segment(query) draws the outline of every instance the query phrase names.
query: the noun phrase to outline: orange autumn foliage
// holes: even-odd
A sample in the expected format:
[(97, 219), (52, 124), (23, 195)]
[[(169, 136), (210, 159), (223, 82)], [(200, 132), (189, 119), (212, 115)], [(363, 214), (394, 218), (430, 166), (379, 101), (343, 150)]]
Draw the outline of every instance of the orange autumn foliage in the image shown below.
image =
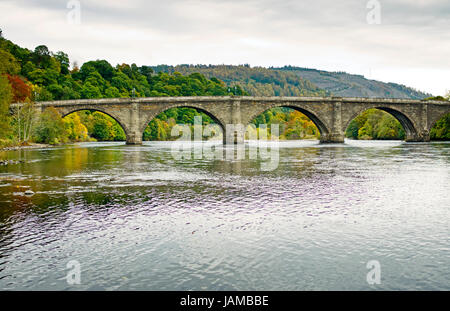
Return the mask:
[(31, 92), (31, 88), (23, 79), (16, 75), (11, 75), (7, 74), (7, 77), (11, 85), (13, 93), (13, 102), (24, 102), (26, 98), (30, 98)]

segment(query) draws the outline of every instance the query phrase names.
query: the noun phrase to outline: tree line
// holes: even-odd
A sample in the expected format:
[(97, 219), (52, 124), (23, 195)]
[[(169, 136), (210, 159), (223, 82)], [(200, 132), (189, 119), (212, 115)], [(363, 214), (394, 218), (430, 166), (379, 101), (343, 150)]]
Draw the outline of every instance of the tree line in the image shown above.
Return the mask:
[[(33, 142), (52, 144), (87, 141), (122, 141), (126, 139), (123, 129), (113, 118), (99, 112), (83, 111), (62, 118), (54, 107), (38, 114), (34, 108), (34, 102), (54, 100), (129, 97), (184, 96), (264, 95), (324, 96), (329, 94), (307, 81), (288, 73), (269, 72), (257, 67), (241, 66), (234, 74), (237, 82), (218, 80), (229, 76), (229, 71), (233, 68), (226, 66), (196, 66), (186, 65), (174, 67), (161, 66), (155, 67), (119, 64), (114, 67), (105, 60), (88, 61), (80, 67), (76, 64), (71, 65), (67, 54), (60, 51), (53, 54), (46, 46), (41, 45), (32, 50), (21, 47), (3, 37), (0, 30), (0, 146), (17, 145)], [(378, 110), (369, 110), (353, 120), (347, 131), (347, 137), (358, 139), (403, 139), (405, 134), (399, 122), (389, 114)], [(280, 139), (294, 139), (317, 138), (321, 135), (311, 120), (301, 113), (288, 108), (276, 108), (265, 112), (256, 118), (252, 123), (259, 124), (280, 124)], [(170, 133), (175, 124), (193, 124), (194, 116), (201, 115), (204, 125), (215, 123), (213, 119), (203, 112), (190, 108), (173, 108), (159, 115), (149, 124), (144, 133), (143, 140), (168, 140), (173, 139)], [(433, 139), (449, 139), (450, 116), (447, 116), (436, 124), (431, 133)], [(11, 106), (11, 103), (24, 103), (21, 107)]]
[[(23, 48), (0, 35), (0, 144), (4, 146), (22, 144), (32, 141), (53, 144), (67, 143), (73, 141), (84, 141), (97, 140), (104, 141), (125, 140), (125, 134), (119, 124), (113, 118), (98, 112), (83, 111), (62, 118), (55, 109), (50, 108), (39, 115), (33, 107), (33, 103), (40, 101), (76, 99), (86, 99), (128, 97), (183, 96), (206, 96), (249, 95), (239, 87), (230, 90), (223, 82), (215, 78), (207, 79), (202, 74), (194, 73), (188, 75), (163, 73), (155, 74), (150, 67), (124, 64), (120, 64), (114, 67), (105, 60), (88, 61), (79, 68), (75, 63), (71, 69), (68, 56), (63, 52), (52, 53), (43, 45), (36, 47), (33, 51)], [(204, 122), (214, 122), (211, 118), (191, 108), (182, 108), (175, 111), (167, 111), (151, 122), (143, 137), (149, 141), (168, 138), (166, 131), (171, 123), (191, 123), (195, 115), (202, 115)], [(11, 109), (11, 103), (24, 103), (21, 108)]]
[(210, 78), (214, 77), (224, 81), (231, 90), (235, 87), (239, 87), (253, 96), (327, 96), (332, 94), (322, 89), (321, 89), (309, 81), (302, 78), (291, 72), (284, 72), (280, 70), (273, 70), (261, 67), (251, 67), (248, 65), (241, 65), (237, 66), (229, 65), (189, 65), (185, 64), (176, 66), (160, 65), (151, 68), (156, 72), (172, 73), (179, 72), (187, 75), (196, 72), (200, 73)]

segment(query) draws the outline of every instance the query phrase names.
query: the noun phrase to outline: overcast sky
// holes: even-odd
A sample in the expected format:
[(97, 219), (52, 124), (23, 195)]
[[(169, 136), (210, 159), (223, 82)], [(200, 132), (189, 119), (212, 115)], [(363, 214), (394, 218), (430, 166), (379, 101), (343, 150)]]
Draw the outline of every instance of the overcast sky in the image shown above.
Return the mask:
[[(249, 64), (253, 66), (278, 66), (289, 65), (360, 74), (372, 79), (403, 84), (438, 95), (443, 95), (450, 87), (450, 0), (379, 0), (381, 7), (380, 24), (369, 23), (367, 16), (373, 17), (376, 12), (369, 0), (175, 0), (154, 1), (150, 0), (82, 0), (78, 1), (54, 0), (0, 0), (0, 26), (5, 37), (29, 49), (45, 43), (52, 51), (63, 51), (80, 64), (88, 60), (105, 59), (114, 65), (118, 63), (135, 63), (139, 65), (175, 64)], [(77, 24), (76, 2), (81, 4), (80, 19)], [(377, 19), (369, 18), (372, 23)]]

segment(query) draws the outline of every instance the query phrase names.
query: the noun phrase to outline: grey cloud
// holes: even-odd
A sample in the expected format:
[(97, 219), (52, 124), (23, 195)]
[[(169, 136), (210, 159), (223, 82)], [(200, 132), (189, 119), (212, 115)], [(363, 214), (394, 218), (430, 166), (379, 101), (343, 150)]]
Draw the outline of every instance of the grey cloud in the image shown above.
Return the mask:
[[(176, 32), (203, 31), (207, 28), (218, 30), (244, 26), (243, 32), (247, 29), (254, 30), (258, 27), (265, 31), (269, 31), (278, 25), (316, 26), (320, 28), (333, 27), (340, 28), (361, 26), (366, 23), (367, 1), (363, 0), (346, 0), (342, 1), (328, 0), (302, 1), (288, 0), (284, 1), (274, 0), (234, 0), (230, 1), (216, 0), (201, 0), (197, 1), (187, 0), (149, 1), (139, 0), (122, 2), (132, 4), (128, 6), (113, 6), (110, 1), (81, 0), (83, 18), (83, 22), (94, 23), (98, 22), (148, 27), (163, 32)], [(388, 25), (403, 25), (411, 27), (429, 27), (435, 24), (450, 27), (450, 2), (446, 0), (429, 0), (425, 1), (409, 0), (381, 0), (383, 24)], [(59, 11), (63, 14), (67, 11), (66, 6), (68, 1), (48, 0), (33, 1), (29, 0), (17, 0), (13, 2), (23, 7), (36, 7)], [(238, 9), (234, 12), (214, 12), (219, 18), (206, 25), (202, 23), (202, 15), (212, 13), (208, 10), (224, 8), (231, 5)], [(189, 13), (178, 12), (177, 7), (181, 6), (190, 8)], [(239, 8), (245, 8), (246, 15), (239, 15)]]
[[(382, 25), (368, 25), (366, 21), (368, 0), (317, 0), (311, 1), (289, 0), (176, 0), (155, 1), (136, 0), (120, 1), (80, 0), (82, 7), (82, 23), (85, 36), (52, 31), (45, 35), (36, 31), (35, 26), (18, 19), (13, 28), (25, 38), (27, 31), (40, 39), (41, 43), (58, 45), (58, 49), (76, 50), (78, 54), (90, 59), (93, 44), (97, 52), (104, 50), (105, 58), (111, 57), (113, 49), (116, 57), (119, 49), (124, 58), (139, 55), (141, 61), (146, 61), (146, 53), (135, 54), (129, 46), (151, 49), (156, 58), (150, 62), (155, 63), (167, 49), (179, 49), (184, 53), (177, 55), (172, 53), (173, 63), (181, 62), (181, 56), (191, 59), (222, 62), (231, 58), (238, 64), (248, 55), (255, 55), (255, 64), (269, 64), (292, 60), (292, 53), (303, 53), (303, 57), (323, 53), (325, 58), (337, 54), (357, 55), (360, 62), (371, 62), (357, 64), (353, 58), (343, 61), (346, 68), (370, 66), (411, 68), (416, 67), (450, 71), (450, 2), (446, 0), (381, 0)], [(37, 13), (41, 10), (52, 12), (51, 16), (64, 22), (68, 0), (1, 0), (19, 9)], [(133, 38), (121, 45), (124, 34), (143, 34), (142, 42), (132, 42)], [(97, 43), (96, 29), (102, 29), (108, 36)], [(216, 54), (198, 57), (205, 49)], [(277, 54), (278, 45), (284, 49)], [(115, 30), (125, 32), (116, 35)], [(51, 23), (44, 19), (41, 23)], [(330, 62), (326, 58), (322, 63)], [(308, 58), (302, 62), (309, 63)]]

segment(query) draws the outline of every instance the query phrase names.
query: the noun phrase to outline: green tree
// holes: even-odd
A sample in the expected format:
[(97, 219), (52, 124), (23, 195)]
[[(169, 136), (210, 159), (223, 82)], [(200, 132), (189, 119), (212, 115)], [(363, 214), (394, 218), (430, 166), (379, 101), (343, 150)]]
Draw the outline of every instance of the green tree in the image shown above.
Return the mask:
[(10, 133), (11, 129), (11, 119), (9, 111), (10, 107), (13, 97), (13, 93), (12, 88), (7, 77), (3, 75), (0, 75), (0, 139), (4, 139), (8, 137)]
[(91, 99), (102, 98), (102, 94), (99, 88), (99, 87), (93, 85), (89, 82), (86, 82), (83, 86), (81, 92), (81, 97), (85, 99)]
[(36, 142), (40, 143), (53, 144), (57, 144), (64, 143), (68, 142), (68, 137), (69, 133), (67, 129), (66, 124), (59, 113), (55, 108), (51, 107), (45, 110), (40, 116), (39, 121), (36, 128)]
[(65, 75), (70, 73), (69, 72), (70, 62), (69, 58), (67, 54), (61, 51), (60, 51), (55, 54), (54, 53), (54, 58), (59, 62), (61, 70), (61, 73)]
[[(83, 64), (81, 68), (81, 72), (84, 74), (87, 73), (86, 77), (93, 71), (97, 72), (101, 75), (104, 80), (110, 81), (114, 75), (115, 70), (111, 64), (105, 60), (97, 60), (95, 61), (90, 61)], [(86, 67), (90, 67), (94, 69), (95, 70), (89, 69), (88, 72)]]
[(439, 120), (436, 123), (432, 128), (430, 132), (430, 138), (433, 140), (450, 140), (450, 113), (449, 113)]
[(107, 115), (100, 112), (93, 112), (92, 115), (92, 124), (89, 135), (94, 138), (100, 141), (121, 141), (126, 140), (126, 135), (122, 128), (114, 119)]
[(405, 139), (405, 132), (400, 122), (388, 113), (377, 109), (368, 109), (351, 121), (346, 131), (346, 137), (354, 139), (378, 139), (382, 140), (389, 139)]
[(346, 131), (346, 137), (354, 139), (358, 139), (358, 135), (359, 131), (358, 123), (354, 120), (352, 120), (349, 125)]
[(112, 140), (117, 141), (125, 141), (126, 139), (126, 135), (124, 131), (120, 125), (114, 120), (112, 127)]
[(65, 123), (66, 129), (68, 133), (68, 139), (71, 141), (77, 142), (88, 141), (89, 139), (88, 135), (88, 131), (86, 127), (81, 121), (81, 119), (78, 113), (73, 113), (63, 119)]
[(50, 52), (46, 46), (44, 45), (39, 45), (41, 46), (37, 46), (32, 54), (32, 58), (33, 58), (35, 64), (39, 67), (44, 69), (48, 67), (50, 62), (51, 57)]
[(108, 87), (105, 91), (105, 97), (108, 98), (116, 98), (120, 97), (120, 92), (116, 87), (112, 86), (110, 87)]
[(93, 115), (93, 127), (92, 131), (91, 136), (100, 141), (107, 141), (111, 140), (112, 136), (111, 134), (112, 122), (111, 122), (107, 119), (105, 115), (104, 115), (100, 113), (96, 112)]
[(14, 56), (10, 53), (2, 49), (0, 49), (0, 74), (4, 74), (6, 73), (11, 75), (15, 75), (19, 73), (20, 71), (20, 66), (18, 62)]

